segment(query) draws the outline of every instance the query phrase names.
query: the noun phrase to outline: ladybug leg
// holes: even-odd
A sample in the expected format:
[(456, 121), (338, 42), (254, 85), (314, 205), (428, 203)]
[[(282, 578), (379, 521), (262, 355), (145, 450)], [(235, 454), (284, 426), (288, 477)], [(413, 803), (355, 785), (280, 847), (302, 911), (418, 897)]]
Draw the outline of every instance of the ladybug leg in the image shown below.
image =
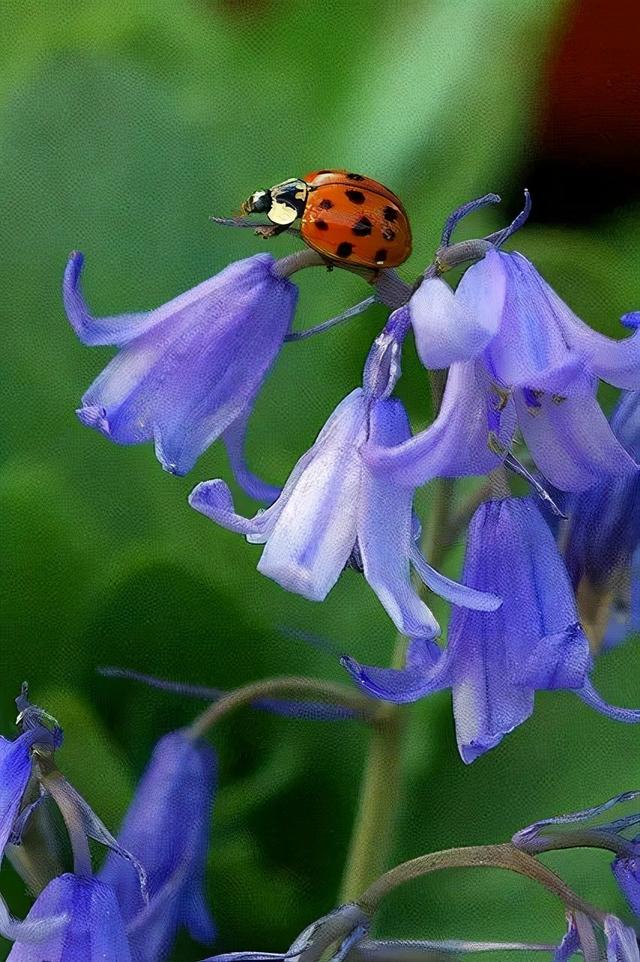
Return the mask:
[(270, 239), (288, 230), (288, 225), (263, 225), (255, 228), (255, 235), (261, 237), (264, 239)]

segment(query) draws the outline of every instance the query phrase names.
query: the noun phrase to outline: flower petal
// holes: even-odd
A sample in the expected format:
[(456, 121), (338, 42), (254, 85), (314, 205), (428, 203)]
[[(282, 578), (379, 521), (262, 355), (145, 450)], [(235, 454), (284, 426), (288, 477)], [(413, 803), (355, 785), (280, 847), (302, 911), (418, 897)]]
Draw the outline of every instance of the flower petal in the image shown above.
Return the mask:
[(493, 611), (500, 607), (503, 600), (493, 593), (480, 591), (455, 581), (440, 573), (427, 563), (418, 546), (414, 544), (411, 550), (411, 561), (424, 584), (441, 597), (454, 604), (479, 611)]
[(517, 252), (498, 252), (506, 279), (506, 287), (502, 320), (499, 331), (488, 347), (485, 356), (489, 370), (498, 382), (508, 387), (537, 386), (537, 378), (543, 375), (549, 380), (555, 370), (563, 370), (570, 359), (570, 352), (561, 331), (558, 315), (569, 310), (543, 279), (530, 261)]
[[(413, 538), (413, 491), (390, 484), (383, 475), (375, 475), (363, 465), (361, 489), (358, 505), (357, 534), (365, 578), (375, 592), (399, 631), (406, 635), (432, 637), (440, 633), (439, 625), (428, 607), (420, 597), (411, 579), (410, 554)], [(401, 442), (410, 436), (410, 427), (404, 407), (399, 400), (383, 399), (371, 403), (369, 436), (374, 443), (382, 447)]]
[(479, 613), (455, 607), (449, 625), (454, 712), (459, 749), (464, 761), (470, 762), (494, 745), (532, 714), (534, 688), (569, 681), (574, 685), (584, 683), (588, 661), (588, 643), (580, 630), (571, 630), (578, 620), (570, 582), (551, 533), (532, 498), (511, 498), (481, 504), (470, 524), (463, 574), (466, 583), (481, 590), (492, 591), (503, 598), (503, 606), (496, 611)]
[(530, 656), (522, 666), (519, 672), (520, 684), (539, 690), (546, 689), (578, 689), (583, 686), (588, 672), (591, 667), (591, 660), (588, 640), (581, 626), (577, 622), (558, 632), (543, 636), (533, 648)]
[(338, 579), (350, 556), (356, 540), (356, 516), (363, 468), (358, 451), (366, 436), (368, 404), (361, 389), (355, 389), (336, 409), (313, 447), (296, 467), (292, 483), (287, 482), (280, 498), (268, 511), (280, 510), (277, 522), (270, 533), (257, 569), (287, 589), (315, 601), (323, 600)]
[[(413, 487), (423, 484), (435, 477), (453, 477), (488, 473), (502, 461), (489, 447), (488, 396), (485, 390), (486, 375), (480, 362), (455, 363), (450, 367), (440, 413), (429, 428), (401, 444), (390, 448), (369, 444), (363, 448), (363, 456), (373, 472), (399, 485)], [(508, 400), (501, 416), (500, 437), (506, 447), (510, 447), (515, 421), (515, 415), (512, 402)]]
[(482, 260), (467, 270), (454, 293), (446, 282), (439, 278), (424, 280), (409, 302), (410, 315), (419, 357), (426, 368), (441, 369), (450, 367), (453, 362), (475, 359), (499, 330), (505, 293), (505, 275), (499, 254), (491, 250)]
[(436, 643), (429, 639), (411, 639), (406, 666), (402, 669), (387, 668), (365, 665), (348, 656), (343, 656), (341, 662), (358, 686), (374, 697), (396, 703), (406, 703), (415, 701), (425, 696), (448, 686), (449, 655), (439, 649)]
[(568, 929), (556, 951), (553, 958), (553, 962), (566, 962), (574, 956), (580, 949), (580, 940), (574, 917), (571, 914), (568, 918)]
[(235, 481), (245, 493), (255, 500), (271, 504), (278, 498), (282, 489), (274, 485), (270, 485), (252, 472), (247, 466), (244, 450), (248, 418), (251, 412), (248, 410), (228, 427), (223, 435), (228, 457)]
[(587, 680), (582, 688), (575, 692), (583, 701), (598, 712), (615, 720), (630, 724), (635, 724), (640, 723), (640, 709), (633, 709), (611, 705), (605, 701), (593, 686), (591, 682)]
[(12, 741), (0, 737), (0, 863), (8, 841), (11, 837), (14, 823), (18, 815), (22, 799), (31, 775), (31, 748), (40, 736), (38, 730), (29, 730)]
[(257, 542), (265, 541), (282, 510), (283, 504), (277, 502), (265, 511), (260, 511), (250, 519), (236, 513), (231, 493), (226, 483), (221, 478), (199, 483), (190, 494), (188, 500), (190, 506), (226, 529), (242, 534)]
[(78, 337), (83, 343), (90, 346), (107, 345), (122, 345), (144, 333), (162, 320), (164, 311), (176, 302), (171, 302), (163, 308), (152, 311), (98, 318), (92, 316), (83, 297), (80, 281), (84, 260), (84, 256), (81, 252), (75, 251), (70, 254), (63, 277), (63, 302), (68, 318)]
[(625, 925), (615, 916), (607, 915), (604, 924), (604, 929), (607, 940), (607, 962), (640, 962), (640, 951), (637, 936), (633, 929)]
[(40, 942), (33, 944), (20, 940), (16, 941), (6, 962), (62, 962), (131, 962), (131, 956), (119, 908), (113, 890), (97, 879), (65, 874), (52, 880), (40, 894), (31, 909), (24, 924), (30, 927), (39, 924), (48, 925), (54, 918), (67, 917), (66, 925), (58, 925)]
[(4, 900), (0, 895), (0, 935), (10, 941), (19, 941), (23, 943), (39, 943), (47, 940), (68, 922), (68, 916), (64, 914), (34, 921), (20, 920), (12, 917)]
[[(569, 346), (583, 357), (588, 370), (594, 375), (618, 388), (640, 390), (640, 330), (629, 337), (618, 340), (606, 336), (592, 329), (564, 306), (565, 310), (559, 317), (562, 331)], [(628, 327), (637, 326), (628, 319), (634, 315), (626, 315), (623, 324)]]
[(119, 834), (120, 841), (144, 863), (148, 874), (149, 902), (145, 904), (131, 876), (119, 860), (109, 856), (100, 874), (101, 879), (113, 886), (125, 917), (130, 944), (138, 962), (162, 962), (167, 956), (179, 928), (185, 926), (197, 940), (212, 942), (216, 930), (204, 900), (204, 874), (210, 834), (210, 824), (217, 774), (217, 759), (211, 748), (203, 742), (191, 739), (181, 730), (164, 735), (157, 744), (136, 791)]
[(169, 472), (182, 475), (190, 469), (199, 455), (239, 417), (246, 417), (289, 329), (297, 297), (297, 288), (291, 282), (273, 274), (273, 258), (266, 253), (236, 263), (159, 309), (160, 321), (127, 343), (85, 393), (80, 418), (118, 443), (129, 444), (155, 439), (158, 458)]
[(640, 856), (635, 855), (630, 857), (618, 857), (611, 863), (611, 868), (615, 878), (620, 888), (624, 894), (631, 909), (636, 915), (640, 915)]
[(539, 399), (540, 407), (534, 410), (528, 407), (522, 392), (516, 392), (515, 398), (519, 425), (534, 460), (547, 479), (558, 488), (565, 491), (584, 491), (599, 481), (635, 472), (639, 468), (616, 438), (593, 393), (593, 387), (584, 380), (580, 392), (558, 402), (546, 395)]

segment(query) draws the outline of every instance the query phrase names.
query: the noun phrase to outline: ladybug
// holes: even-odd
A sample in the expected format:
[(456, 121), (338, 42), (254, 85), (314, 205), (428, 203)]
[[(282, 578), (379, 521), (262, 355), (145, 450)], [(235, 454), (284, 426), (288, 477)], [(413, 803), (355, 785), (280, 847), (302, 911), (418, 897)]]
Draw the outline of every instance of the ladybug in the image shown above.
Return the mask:
[(407, 215), (401, 201), (392, 191), (373, 179), (341, 169), (312, 171), (302, 179), (289, 179), (271, 188), (254, 192), (242, 205), (243, 214), (265, 213), (272, 225), (259, 231), (264, 237), (272, 237), (288, 229), (297, 219), (301, 219), (300, 236), (306, 244), (332, 262), (373, 269), (396, 267), (407, 259), (411, 252), (411, 232)]

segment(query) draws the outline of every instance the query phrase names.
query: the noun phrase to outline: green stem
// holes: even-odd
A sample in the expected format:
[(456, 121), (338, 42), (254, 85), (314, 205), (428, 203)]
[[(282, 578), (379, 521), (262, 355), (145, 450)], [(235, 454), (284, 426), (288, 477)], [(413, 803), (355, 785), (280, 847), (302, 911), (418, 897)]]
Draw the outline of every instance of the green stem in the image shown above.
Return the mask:
[(339, 902), (344, 903), (350, 901), (385, 869), (390, 854), (394, 824), (399, 802), (401, 767), (401, 746), (403, 722), (398, 706), (387, 704), (382, 707), (372, 734), (360, 790), (357, 813), (346, 862)]
[(281, 699), (286, 696), (308, 700), (318, 699), (328, 704), (341, 705), (354, 712), (355, 717), (372, 722), (378, 715), (377, 706), (373, 700), (341, 684), (303, 676), (281, 676), (256, 681), (243, 686), (228, 693), (214, 702), (194, 721), (188, 730), (190, 736), (195, 739), (203, 736), (216, 722), (229, 713), (254, 702), (266, 699)]
[(354, 899), (367, 915), (372, 916), (386, 895), (402, 884), (434, 872), (454, 868), (497, 868), (514, 872), (535, 881), (560, 898), (569, 910), (582, 912), (601, 924), (606, 914), (577, 895), (553, 872), (530, 855), (523, 852), (510, 843), (501, 844), (460, 848), (430, 853), (401, 864), (382, 875), (358, 897)]

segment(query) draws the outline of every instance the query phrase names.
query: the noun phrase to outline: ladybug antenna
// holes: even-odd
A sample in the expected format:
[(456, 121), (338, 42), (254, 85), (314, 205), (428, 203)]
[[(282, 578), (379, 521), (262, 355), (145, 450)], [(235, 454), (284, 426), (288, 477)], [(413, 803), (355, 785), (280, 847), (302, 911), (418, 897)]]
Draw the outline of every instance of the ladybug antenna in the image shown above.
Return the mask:
[(285, 341), (300, 341), (324, 332), (363, 312), (379, 301), (378, 297), (374, 294), (336, 316), (320, 324), (302, 331), (293, 331), (285, 336)]
[[(247, 228), (255, 230), (259, 230), (262, 228), (272, 228), (273, 224), (268, 223), (264, 224), (259, 224), (252, 220), (246, 217), (222, 217), (210, 215), (209, 220), (219, 225), (223, 226), (239, 228)], [(282, 232), (296, 235), (300, 234), (299, 228), (289, 227)]]

